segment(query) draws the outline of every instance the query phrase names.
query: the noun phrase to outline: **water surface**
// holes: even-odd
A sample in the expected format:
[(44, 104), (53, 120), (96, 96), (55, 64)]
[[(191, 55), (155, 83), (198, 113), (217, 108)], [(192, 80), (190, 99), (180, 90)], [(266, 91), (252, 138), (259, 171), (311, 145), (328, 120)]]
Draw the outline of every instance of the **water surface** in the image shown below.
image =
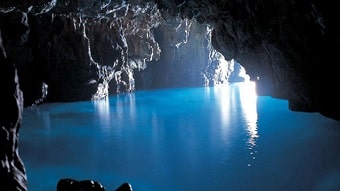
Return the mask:
[(108, 191), (112, 191), (125, 181), (131, 183), (134, 191), (204, 191), (210, 190), (231, 191), (262, 191), (266, 190), (277, 191), (331, 191), (340, 190), (340, 122), (324, 117), (317, 113), (289, 112), (287, 101), (260, 96), (256, 97), (253, 83), (239, 83), (218, 87), (151, 90), (111, 96), (108, 100), (67, 103), (56, 103), (44, 104), (34, 108), (25, 108), (23, 115), (23, 123), (20, 131), (19, 150), (27, 171), (29, 191), (55, 191), (57, 181), (62, 178), (71, 178), (79, 180), (90, 179), (100, 182)]

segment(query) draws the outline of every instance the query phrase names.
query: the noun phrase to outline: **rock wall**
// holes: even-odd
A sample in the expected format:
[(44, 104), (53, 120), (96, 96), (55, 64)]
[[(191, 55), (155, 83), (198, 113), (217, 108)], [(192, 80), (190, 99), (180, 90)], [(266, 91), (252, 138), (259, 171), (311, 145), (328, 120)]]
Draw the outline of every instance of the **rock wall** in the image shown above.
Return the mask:
[[(213, 47), (211, 38), (212, 28), (207, 24), (199, 23), (195, 20), (174, 16), (162, 15), (156, 4), (151, 2), (142, 4), (138, 2), (129, 5), (125, 2), (84, 4), (72, 2), (51, 1), (25, 8), (14, 7), (3, 9), (0, 21), (4, 27), (5, 45), (10, 50), (9, 57), (14, 62), (18, 69), (22, 87), (25, 97), (25, 106), (44, 102), (65, 101), (74, 101), (94, 99), (99, 99), (115, 93), (134, 91), (136, 89), (211, 85), (228, 81), (229, 72), (225, 73), (218, 71), (220, 65), (231, 65), (226, 61), (222, 63), (218, 61), (221, 57)], [(11, 32), (20, 29), (15, 34)], [(24, 54), (18, 57), (19, 52)]]
[(19, 136), (19, 131), (22, 121), (23, 99), (23, 95), (20, 87), (16, 67), (7, 59), (7, 55), (2, 43), (1, 30), (0, 32), (0, 83), (2, 99), (0, 101), (1, 105), (0, 132), (0, 162), (1, 160), (0, 172), (1, 186), (5, 189), (23, 191), (27, 190), (27, 180), (25, 168), (19, 154), (18, 144)]
[(154, 39), (151, 29), (157, 26), (161, 18), (155, 3), (143, 3), (128, 4), (124, 2), (100, 2), (94, 1), (85, 3), (81, 1), (31, 1), (31, 4), (11, 4), (0, 5), (0, 24), (3, 29), (4, 45), (8, 52), (8, 57), (17, 67), (25, 97), (24, 106), (41, 103), (44, 93), (47, 102), (60, 101), (74, 101), (95, 99), (106, 97), (110, 92), (117, 93), (124, 91), (135, 91), (134, 71), (143, 70), (146, 66), (146, 62), (159, 59), (160, 52), (159, 45)]

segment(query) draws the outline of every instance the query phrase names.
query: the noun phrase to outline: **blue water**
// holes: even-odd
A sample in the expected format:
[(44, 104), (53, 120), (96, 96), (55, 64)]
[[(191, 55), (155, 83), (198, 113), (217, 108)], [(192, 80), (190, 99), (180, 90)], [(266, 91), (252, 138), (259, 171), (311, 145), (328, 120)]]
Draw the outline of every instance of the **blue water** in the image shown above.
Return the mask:
[(287, 101), (263, 96), (256, 97), (253, 83), (239, 83), (217, 87), (150, 90), (112, 96), (108, 100), (67, 103), (51, 103), (24, 110), (19, 142), (19, 151), (27, 171), (28, 187), (29, 191), (55, 191), (57, 182), (60, 178), (71, 178), (79, 180), (91, 179), (100, 182), (108, 191), (112, 191), (125, 181), (131, 183), (134, 191), (258, 191), (331, 191), (340, 190), (340, 122), (324, 117), (317, 113), (289, 112)]

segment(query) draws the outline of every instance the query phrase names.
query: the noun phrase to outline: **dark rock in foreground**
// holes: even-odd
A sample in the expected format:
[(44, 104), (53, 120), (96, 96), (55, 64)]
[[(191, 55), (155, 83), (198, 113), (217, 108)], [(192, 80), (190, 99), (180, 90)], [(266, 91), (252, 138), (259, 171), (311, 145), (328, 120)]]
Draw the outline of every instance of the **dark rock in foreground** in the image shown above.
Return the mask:
[(0, 102), (1, 108), (0, 127), (0, 160), (1, 164), (0, 169), (0, 177), (2, 189), (6, 188), (6, 190), (25, 191), (27, 190), (27, 179), (24, 165), (19, 155), (18, 148), (18, 143), (19, 131), (22, 121), (23, 99), (22, 91), (20, 89), (18, 80), (17, 71), (14, 65), (10, 63), (7, 59), (6, 53), (2, 45), (1, 30), (0, 33), (0, 79), (1, 97)]
[[(83, 180), (79, 181), (74, 179), (68, 178), (62, 178), (64, 179), (60, 179), (57, 184), (57, 191), (105, 191), (105, 187), (103, 185), (96, 181), (92, 180)], [(115, 191), (132, 191), (132, 186), (128, 183), (124, 183), (120, 185)]]

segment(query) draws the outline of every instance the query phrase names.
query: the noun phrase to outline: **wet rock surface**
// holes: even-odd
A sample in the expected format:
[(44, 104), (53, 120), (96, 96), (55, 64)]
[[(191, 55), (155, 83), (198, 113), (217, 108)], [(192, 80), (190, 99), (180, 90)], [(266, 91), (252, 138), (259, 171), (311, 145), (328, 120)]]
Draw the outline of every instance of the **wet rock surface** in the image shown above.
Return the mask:
[[(70, 178), (62, 178), (64, 179), (60, 179), (57, 184), (57, 191), (104, 191), (106, 190), (104, 186), (100, 183), (98, 181), (92, 180), (77, 180)], [(133, 190), (131, 184), (127, 183), (123, 183), (114, 190), (116, 191), (131, 191)]]

